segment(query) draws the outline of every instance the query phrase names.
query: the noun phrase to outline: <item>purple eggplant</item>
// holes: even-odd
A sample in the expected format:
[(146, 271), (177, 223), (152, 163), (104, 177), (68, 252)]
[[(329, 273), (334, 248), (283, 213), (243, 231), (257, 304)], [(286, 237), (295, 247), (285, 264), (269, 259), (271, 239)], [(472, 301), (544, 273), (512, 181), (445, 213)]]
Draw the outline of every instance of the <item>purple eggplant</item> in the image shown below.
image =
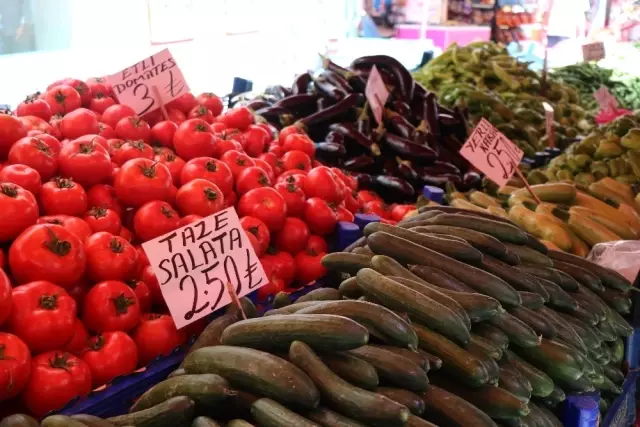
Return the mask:
[(471, 189), (479, 189), (482, 183), (482, 179), (480, 174), (474, 171), (469, 171), (463, 175), (463, 179), (460, 188), (461, 191), (467, 191)]
[(440, 136), (439, 115), (437, 99), (434, 93), (430, 92), (425, 95), (424, 119), (429, 128), (430, 132), (436, 136), (436, 137)]
[(428, 147), (423, 145), (419, 145), (407, 139), (388, 132), (387, 132), (382, 139), (386, 146), (388, 147), (396, 153), (402, 156), (416, 159), (420, 159), (420, 161), (425, 162), (435, 161), (437, 159), (437, 155), (435, 151)]
[(332, 61), (327, 57), (320, 55), (322, 62), (322, 67), (325, 69), (341, 75), (345, 78), (348, 78), (349, 76), (354, 74), (354, 72), (337, 64)]
[(308, 71), (297, 76), (296, 77), (292, 86), (292, 92), (294, 95), (303, 94), (307, 93), (309, 86), (311, 82), (311, 75)]
[(363, 97), (359, 94), (350, 94), (337, 103), (310, 115), (302, 119), (298, 120), (298, 123), (306, 127), (324, 122), (325, 123), (333, 120), (337, 117), (343, 115), (353, 108), (358, 106), (363, 100)]
[(394, 176), (382, 175), (377, 175), (373, 177), (373, 184), (374, 188), (385, 200), (398, 201), (404, 201), (413, 199), (415, 196), (415, 191), (412, 185), (403, 179)]
[(410, 117), (412, 113), (411, 107), (407, 104), (407, 103), (400, 100), (394, 100), (391, 104), (391, 109), (402, 116), (406, 117)]
[(452, 150), (444, 145), (440, 145), (439, 150), (439, 160), (442, 161), (451, 163), (457, 167), (460, 171), (465, 172), (469, 167), (469, 162), (465, 159), (459, 154), (459, 150)]
[(402, 159), (396, 156), (397, 168), (398, 173), (406, 180), (412, 183), (419, 182), (419, 176), (417, 172), (413, 167), (410, 161), (406, 160), (402, 160)]
[(279, 100), (283, 99), (292, 94), (291, 91), (283, 86), (279, 85), (273, 85), (275, 86), (270, 86), (265, 89), (264, 93), (267, 95), (271, 95), (277, 99), (278, 100)]
[(367, 155), (362, 155), (355, 157), (351, 158), (343, 163), (344, 169), (351, 172), (370, 172), (374, 169), (375, 161), (373, 158)]
[(371, 174), (356, 172), (351, 172), (351, 174), (356, 180), (358, 184), (358, 188), (361, 189), (368, 189), (372, 188), (374, 180)]
[(273, 106), (278, 107), (282, 107), (288, 110), (296, 117), (303, 117), (313, 113), (313, 112), (317, 111), (317, 105), (318, 95), (314, 94), (301, 94), (290, 96), (279, 101)]
[(339, 144), (344, 145), (345, 140), (345, 136), (341, 133), (335, 131), (332, 131), (328, 132), (325, 138), (325, 141), (328, 142), (338, 143)]
[(317, 158), (324, 161), (334, 161), (342, 159), (346, 154), (346, 150), (345, 146), (338, 143), (332, 142), (319, 142), (315, 144), (315, 153)]
[(376, 55), (374, 56), (366, 56), (359, 58), (352, 62), (350, 68), (358, 70), (366, 70), (370, 69), (375, 65), (377, 69), (388, 71), (393, 77), (393, 81), (392, 85), (406, 102), (410, 102), (412, 98), (414, 89), (414, 80), (409, 71), (396, 59), (392, 57), (384, 55)]
[(440, 113), (437, 117), (438, 121), (441, 125), (450, 127), (451, 126), (458, 126), (462, 123), (461, 122), (455, 115), (456, 114), (452, 115), (444, 113)]
[(271, 106), (255, 111), (256, 114), (262, 117), (269, 123), (273, 125), (279, 129), (286, 126), (293, 124), (294, 117), (293, 117), (288, 110), (282, 107)]
[(385, 108), (384, 113), (385, 122), (388, 126), (387, 127), (393, 130), (397, 134), (402, 137), (407, 139), (412, 140), (414, 136), (415, 130), (414, 126), (403, 116), (395, 112)]
[(380, 148), (377, 143), (359, 132), (352, 123), (334, 123), (329, 127), (331, 131), (342, 134), (345, 138), (345, 142), (350, 141), (354, 142), (363, 148), (367, 150), (367, 152), (376, 156), (380, 156), (381, 153)]
[(341, 75), (335, 72), (329, 70), (325, 70), (320, 73), (318, 77), (326, 78), (328, 81), (346, 93), (352, 93), (353, 89), (349, 83), (347, 79), (346, 79)]
[(436, 161), (431, 165), (423, 167), (422, 170), (426, 173), (433, 175), (437, 175), (449, 173), (450, 174), (461, 175), (461, 172), (458, 167), (449, 162), (441, 161)]
[(312, 77), (313, 84), (316, 91), (322, 96), (334, 101), (339, 101), (344, 99), (349, 93), (333, 83), (325, 76), (320, 75), (317, 77)]
[(460, 184), (463, 179), (458, 175), (446, 173), (434, 175), (425, 173), (421, 170), (418, 171), (421, 181), (423, 185), (427, 185), (439, 187), (444, 188), (445, 185), (450, 182), (456, 186)]
[(271, 104), (262, 99), (254, 99), (246, 104), (246, 108), (247, 107), (254, 111), (261, 110), (259, 109), (267, 108), (271, 106)]

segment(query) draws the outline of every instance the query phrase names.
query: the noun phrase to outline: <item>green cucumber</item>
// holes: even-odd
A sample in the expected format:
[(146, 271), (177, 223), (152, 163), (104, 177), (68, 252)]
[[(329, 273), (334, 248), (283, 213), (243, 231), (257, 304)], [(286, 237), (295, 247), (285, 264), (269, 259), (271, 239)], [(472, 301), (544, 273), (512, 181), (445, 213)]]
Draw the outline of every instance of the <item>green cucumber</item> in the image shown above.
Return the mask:
[(288, 427), (292, 426), (301, 427), (321, 427), (321, 426), (293, 412), (277, 402), (268, 398), (262, 398), (255, 401), (251, 407), (251, 412), (252, 416), (261, 427)]
[(14, 414), (6, 417), (0, 421), (0, 427), (41, 427), (37, 420), (28, 415), (24, 414)]
[(616, 385), (609, 377), (605, 376), (604, 375), (603, 380), (603, 381), (600, 387), (601, 390), (612, 394), (618, 395), (622, 393), (622, 389), (621, 386)]
[[(236, 419), (229, 421), (226, 426), (227, 427), (255, 427), (254, 425), (244, 420), (240, 419)], [(194, 427), (196, 426), (191, 426)]]
[(329, 301), (309, 307), (299, 311), (298, 314), (326, 314), (344, 316), (357, 322), (368, 330), (370, 334), (390, 344), (395, 345), (400, 347), (417, 348), (417, 338), (411, 326), (395, 313), (380, 305), (361, 301), (345, 300), (339, 301)]
[(366, 295), (370, 296), (377, 301), (384, 301), (385, 306), (393, 310), (406, 313), (410, 318), (427, 326), (464, 345), (469, 341), (469, 331), (466, 326), (454, 312), (432, 299), (412, 289), (385, 277), (371, 269), (361, 269), (356, 276), (358, 285)]
[(391, 384), (416, 392), (423, 392), (428, 386), (428, 379), (425, 371), (411, 360), (407, 358), (380, 348), (369, 346), (363, 346), (357, 349), (348, 351), (347, 354), (357, 357), (369, 363), (376, 368), (379, 377)]
[(627, 315), (630, 313), (632, 305), (632, 301), (627, 294), (611, 289), (606, 289), (597, 293), (607, 304), (619, 313), (623, 315)]
[(289, 353), (290, 359), (310, 377), (321, 392), (323, 397), (330, 406), (346, 416), (368, 424), (384, 425), (390, 427), (404, 427), (410, 413), (407, 408), (383, 396), (359, 388), (351, 385), (332, 372), (321, 360), (308, 345), (300, 341), (293, 341)]
[[(211, 321), (206, 327), (189, 349), (187, 355), (192, 353), (200, 348), (217, 345), (221, 344), (220, 338), (224, 330), (229, 326), (239, 320), (239, 317), (234, 313), (227, 314), (224, 314)], [(183, 367), (183, 362), (179, 368)]]
[(420, 355), (422, 355), (427, 358), (430, 370), (438, 370), (442, 368), (442, 360), (438, 357), (434, 355), (419, 348), (417, 351)]
[(410, 415), (406, 424), (405, 423), (405, 427), (439, 427), (419, 417), (414, 415)]
[(412, 414), (419, 416), (423, 414), (425, 409), (425, 405), (420, 396), (410, 391), (401, 388), (379, 387), (374, 391), (377, 393), (387, 397), (396, 402), (408, 408)]
[(240, 321), (230, 326), (223, 332), (221, 340), (224, 345), (241, 346), (265, 350), (279, 350), (288, 349), (291, 343), (296, 340), (303, 340), (317, 349), (333, 351), (349, 350), (364, 345), (368, 342), (369, 336), (367, 329), (356, 322), (345, 317), (325, 314), (300, 314), (296, 313), (289, 315), (277, 315)]
[(510, 350), (506, 350), (505, 354), (509, 360), (504, 362), (514, 367), (530, 384), (532, 388), (531, 395), (538, 397), (544, 397), (548, 396), (553, 392), (554, 386), (553, 380), (545, 373), (522, 359)]
[(447, 372), (456, 377), (461, 381), (472, 387), (479, 387), (488, 383), (490, 376), (481, 360), (467, 351), (446, 338), (420, 325), (414, 325), (419, 341), (420, 348), (439, 357), (443, 363), (442, 370)]
[(296, 313), (301, 310), (308, 307), (323, 303), (325, 301), (309, 301), (305, 302), (296, 302), (290, 305), (283, 307), (266, 311), (263, 316), (267, 317), (277, 315), (283, 315)]
[(595, 292), (605, 290), (599, 277), (589, 271), (581, 267), (554, 259), (554, 268), (568, 274), (580, 283)]
[(516, 267), (520, 270), (535, 277), (547, 280), (562, 286), (562, 280), (558, 271), (552, 268), (539, 265), (531, 264), (524, 262)]
[(511, 368), (507, 366), (501, 366), (500, 369), (499, 382), (499, 386), (525, 402), (528, 402), (531, 397), (532, 387), (528, 380), (521, 375), (515, 368)]
[(563, 426), (562, 422), (558, 419), (556, 415), (547, 408), (543, 406), (538, 405), (537, 407), (536, 405), (537, 410), (541, 412), (544, 416), (547, 422), (543, 425), (550, 427), (563, 427)]
[(575, 299), (568, 293), (563, 290), (560, 286), (547, 280), (538, 278), (537, 280), (548, 293), (549, 297), (547, 304), (549, 307), (563, 311), (574, 312), (579, 309), (579, 306)]
[(557, 312), (556, 314), (560, 319), (560, 320), (565, 322), (572, 327), (575, 332), (577, 333), (588, 348), (595, 348), (600, 346), (601, 342), (598, 337), (593, 331), (594, 328), (590, 327), (592, 325), (587, 325), (579, 319), (575, 318), (574, 316), (562, 313)]
[(606, 343), (609, 347), (611, 354), (611, 363), (618, 365), (621, 364), (624, 359), (624, 355), (625, 349), (624, 342), (619, 336), (614, 342)]
[(469, 345), (467, 348), (468, 350), (473, 347), (487, 356), (497, 361), (501, 359), (503, 354), (503, 350), (499, 346), (495, 344), (491, 341), (479, 335), (473, 334), (472, 333)]
[(620, 385), (624, 382), (625, 378), (624, 374), (623, 374), (619, 368), (611, 364), (607, 364), (602, 367), (605, 375), (610, 379), (616, 384)]
[(567, 379), (557, 381), (559, 385), (566, 389), (568, 393), (580, 392), (582, 393), (594, 391), (595, 389), (594, 385), (590, 380), (587, 375), (581, 375), (578, 379), (572, 380)]
[[(226, 379), (234, 386), (239, 387), (246, 391), (269, 397), (286, 404), (292, 404), (308, 408), (313, 408), (317, 406), (320, 398), (318, 390), (308, 376), (293, 364), (276, 356), (254, 349), (221, 345), (222, 346), (206, 347), (198, 350), (187, 357), (184, 365), (186, 370), (191, 374), (204, 374), (208, 373), (220, 375)], [(274, 376), (274, 371), (279, 374)]]
[(546, 407), (551, 408), (556, 408), (558, 404), (562, 403), (566, 398), (566, 394), (559, 386), (554, 384), (553, 390), (548, 396), (541, 398), (535, 398), (537, 402), (543, 403)]
[(369, 236), (368, 240), (370, 246), (375, 253), (390, 256), (402, 263), (424, 265), (442, 270), (477, 291), (495, 298), (502, 304), (510, 307), (520, 305), (520, 298), (515, 289), (501, 279), (489, 273), (413, 243), (405, 239), (382, 232), (376, 232)]
[(442, 214), (429, 219), (429, 223), (436, 225), (442, 225), (460, 227), (477, 231), (490, 235), (506, 243), (526, 244), (528, 240), (526, 233), (517, 226), (496, 220), (486, 218), (474, 217), (458, 214)]
[(508, 253), (507, 246), (494, 237), (487, 234), (465, 228), (439, 225), (427, 225), (412, 228), (413, 231), (420, 233), (434, 233), (449, 236), (454, 236), (462, 238), (474, 247), (482, 252), (504, 260)]
[(496, 316), (503, 311), (502, 307), (496, 299), (476, 292), (459, 292), (442, 289), (441, 292), (454, 300), (464, 308), (472, 323), (484, 322)]
[(600, 413), (604, 416), (609, 409), (610, 405), (609, 400), (601, 396), (599, 400), (599, 409)]
[(496, 327), (486, 323), (475, 324), (472, 330), (473, 333), (486, 339), (490, 341), (495, 345), (502, 350), (506, 350), (509, 344), (509, 338), (503, 331)]
[(379, 348), (399, 355), (407, 358), (417, 365), (426, 372), (430, 371), (430, 366), (429, 359), (423, 354), (422, 354), (416, 350), (412, 350), (405, 348), (401, 348), (393, 346), (387, 345), (375, 345), (369, 344), (369, 346)]
[(322, 356), (323, 362), (336, 374), (343, 379), (352, 384), (359, 387), (370, 390), (378, 386), (379, 382), (379, 377), (374, 366), (362, 359), (345, 353), (333, 353)]
[(62, 415), (53, 415), (45, 418), (41, 423), (41, 427), (87, 427), (85, 423), (75, 420), (70, 417)]
[(486, 353), (484, 349), (477, 345), (477, 341), (475, 342), (471, 341), (466, 348), (467, 351), (478, 359), (482, 363), (486, 370), (488, 375), (488, 384), (495, 385), (499, 382), (499, 374), (500, 370), (496, 360)]
[[(247, 318), (254, 318), (258, 316), (258, 311), (256, 307), (250, 299), (246, 297), (241, 297), (239, 301), (243, 311)], [(229, 304), (225, 310), (225, 314), (235, 314), (238, 319), (242, 318), (242, 314), (238, 308), (238, 306), (234, 304)]]
[(557, 312), (547, 307), (544, 307), (539, 310), (543, 316), (556, 327), (557, 334), (556, 338), (561, 339), (569, 344), (578, 350), (587, 353), (587, 346), (583, 340), (573, 327), (560, 317)]
[(356, 248), (355, 248), (350, 252), (355, 254), (362, 255), (372, 256), (375, 254), (367, 247), (369, 246), (364, 246)]
[(275, 295), (273, 302), (273, 309), (277, 309), (291, 305), (292, 302), (290, 296), (287, 292), (279, 292), (279, 293)]
[(221, 427), (221, 425), (212, 419), (208, 417), (203, 416), (199, 416), (192, 421), (191, 427)]
[(566, 292), (573, 292), (577, 291), (579, 286), (579, 282), (570, 275), (560, 270), (553, 268), (553, 270), (557, 273), (560, 278), (560, 283), (556, 283), (563, 288)]
[(232, 393), (229, 387), (228, 381), (219, 375), (211, 374), (199, 374), (197, 375), (183, 375), (167, 379), (157, 384), (146, 391), (134, 404), (131, 408), (129, 412), (135, 412), (150, 408), (173, 397), (180, 396), (187, 396), (195, 402), (197, 408), (202, 409), (213, 405), (228, 398)]
[(519, 291), (524, 291), (536, 293), (546, 301), (550, 300), (547, 291), (535, 280), (535, 278), (493, 257), (486, 255), (481, 263), (476, 264), (482, 269), (500, 278), (509, 284), (515, 289)]
[(562, 261), (576, 265), (591, 272), (601, 280), (603, 284), (612, 289), (615, 289), (624, 292), (628, 291), (632, 284), (623, 276), (617, 272), (608, 268), (599, 265), (577, 256), (563, 252), (557, 251), (549, 251), (549, 257), (556, 261)]
[(503, 331), (508, 337), (510, 343), (525, 348), (531, 348), (539, 345), (541, 337), (539, 337), (533, 329), (523, 322), (507, 312), (503, 312), (488, 321), (489, 323)]
[(475, 406), (458, 396), (436, 386), (430, 386), (428, 390), (420, 395), (425, 404), (425, 413), (423, 416), (427, 421), (431, 421), (439, 425), (447, 426), (474, 427), (497, 427), (496, 423), (486, 414)]
[(547, 256), (524, 245), (517, 245), (509, 243), (504, 243), (508, 250), (516, 254), (520, 259), (521, 263), (530, 264), (545, 267), (552, 267), (553, 263), (551, 259)]
[(538, 310), (543, 306), (545, 302), (543, 298), (539, 295), (535, 293), (523, 291), (518, 291), (522, 301), (522, 306), (526, 307), (533, 310)]
[(351, 274), (355, 274), (362, 268), (370, 268), (371, 256), (344, 252), (327, 253), (322, 259), (322, 264), (327, 270), (347, 273)]
[(159, 427), (188, 425), (193, 420), (195, 412), (195, 403), (190, 398), (183, 396), (178, 397), (174, 397), (153, 407), (137, 412), (109, 418), (108, 421), (117, 427), (131, 426), (142, 427)]
[(88, 427), (114, 427), (114, 424), (110, 423), (104, 419), (94, 416), (86, 414), (79, 414), (77, 415), (72, 415), (71, 418), (84, 424)]
[(324, 407), (319, 407), (305, 414), (306, 418), (319, 424), (324, 427), (366, 427), (365, 425)]
[(514, 350), (523, 358), (535, 366), (547, 373), (553, 380), (563, 384), (577, 380), (582, 376), (584, 368), (584, 363), (571, 348), (553, 340), (542, 339), (539, 346), (530, 348), (522, 348), (514, 345)]
[(311, 301), (324, 301), (341, 300), (341, 295), (337, 289), (329, 288), (319, 288), (314, 290), (313, 290), (297, 299), (295, 303), (299, 303)]
[(452, 291), (472, 293), (476, 291), (449, 274), (436, 268), (423, 265), (414, 265), (410, 267), (410, 271), (421, 279), (442, 289)]
[(525, 323), (544, 338), (552, 339), (556, 337), (557, 331), (554, 325), (548, 321), (542, 313), (529, 309), (523, 306), (509, 310), (509, 313)]
[(578, 303), (578, 306), (582, 308), (595, 315), (599, 319), (599, 323), (603, 323), (603, 321), (607, 319), (608, 310), (604, 301), (594, 301), (593, 296), (594, 298), (595, 294), (587, 295), (583, 293), (570, 293), (571, 297)]
[(341, 282), (338, 289), (342, 297), (347, 298), (356, 299), (363, 295), (357, 284), (355, 276), (346, 279)]
[(454, 213), (464, 215), (471, 217), (477, 217), (484, 218), (508, 224), (514, 224), (511, 220), (483, 211), (473, 211), (463, 208), (458, 208), (450, 206), (440, 205), (435, 206), (423, 206), (419, 208), (419, 212), (418, 217), (431, 211), (440, 211), (440, 213)]

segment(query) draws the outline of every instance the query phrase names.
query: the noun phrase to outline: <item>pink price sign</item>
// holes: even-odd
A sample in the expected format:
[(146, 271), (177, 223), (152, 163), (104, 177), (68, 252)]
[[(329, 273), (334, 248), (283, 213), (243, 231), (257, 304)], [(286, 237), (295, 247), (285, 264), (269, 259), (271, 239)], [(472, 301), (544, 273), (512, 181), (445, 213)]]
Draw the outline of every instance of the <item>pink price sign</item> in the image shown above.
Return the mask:
[(180, 69), (167, 48), (115, 74), (107, 76), (107, 81), (111, 84), (120, 103), (128, 105), (134, 109), (137, 115), (142, 115), (160, 108), (161, 104), (166, 104), (174, 99), (190, 90)]
[(384, 106), (389, 96), (389, 93), (379, 72), (375, 66), (373, 66), (369, 75), (365, 91), (366, 97), (376, 120), (379, 125), (382, 121)]
[(598, 90), (594, 92), (594, 97), (600, 106), (601, 111), (615, 111), (619, 106), (617, 99), (611, 94), (607, 87), (601, 86)]
[(230, 283), (239, 298), (267, 284), (268, 280), (234, 209), (226, 209), (152, 240), (141, 244), (158, 279), (161, 291), (177, 328), (181, 328), (231, 303), (233, 298), (227, 291), (226, 284)]
[(485, 119), (483, 118), (478, 124), (469, 138), (460, 150), (460, 154), (485, 175), (501, 187), (505, 185), (515, 172), (524, 155), (523, 151), (501, 133)]

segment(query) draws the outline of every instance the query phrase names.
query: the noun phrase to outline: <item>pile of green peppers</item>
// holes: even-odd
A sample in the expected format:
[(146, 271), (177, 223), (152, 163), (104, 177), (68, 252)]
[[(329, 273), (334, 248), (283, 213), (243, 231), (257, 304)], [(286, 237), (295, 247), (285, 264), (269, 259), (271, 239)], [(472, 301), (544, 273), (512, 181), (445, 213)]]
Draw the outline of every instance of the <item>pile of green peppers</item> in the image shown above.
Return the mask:
[(449, 107), (468, 108), (470, 119), (474, 124), (484, 117), (488, 120), (523, 150), (526, 156), (531, 156), (548, 146), (548, 140), (546, 135), (545, 118), (542, 102), (546, 100), (554, 109), (556, 140), (556, 146), (562, 148), (568, 145), (575, 137), (591, 128), (591, 124), (585, 119), (586, 113), (580, 105), (578, 92), (572, 87), (554, 79), (549, 79), (545, 96), (541, 95), (542, 87), (541, 76), (528, 68), (528, 63), (520, 61), (509, 55), (505, 48), (491, 42), (476, 42), (464, 47), (453, 44), (445, 52), (428, 63), (414, 74), (414, 78), (428, 89), (437, 93), (442, 104)]

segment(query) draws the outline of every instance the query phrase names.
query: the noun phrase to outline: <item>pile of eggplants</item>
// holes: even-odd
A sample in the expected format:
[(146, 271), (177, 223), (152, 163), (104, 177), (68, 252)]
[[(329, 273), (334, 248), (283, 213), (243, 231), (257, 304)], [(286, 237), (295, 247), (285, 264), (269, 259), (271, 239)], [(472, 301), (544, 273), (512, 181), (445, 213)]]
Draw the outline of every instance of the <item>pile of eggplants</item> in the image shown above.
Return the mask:
[[(414, 80), (409, 71), (394, 58), (382, 55), (359, 57), (348, 68), (344, 68), (323, 57), (323, 68), (315, 72), (307, 72), (297, 76), (290, 88), (279, 86), (270, 87), (264, 94), (243, 103), (277, 128), (295, 124), (303, 128), (316, 143), (316, 156), (322, 163), (342, 168), (357, 177), (360, 189), (373, 189), (389, 201), (413, 201), (425, 185), (444, 187), (449, 181), (462, 190), (480, 187), (480, 177), (458, 153), (468, 134), (467, 112), (456, 109), (451, 110), (438, 104), (436, 96)], [(385, 105), (383, 124), (377, 124), (364, 94), (368, 75), (375, 64), (391, 94)]]

